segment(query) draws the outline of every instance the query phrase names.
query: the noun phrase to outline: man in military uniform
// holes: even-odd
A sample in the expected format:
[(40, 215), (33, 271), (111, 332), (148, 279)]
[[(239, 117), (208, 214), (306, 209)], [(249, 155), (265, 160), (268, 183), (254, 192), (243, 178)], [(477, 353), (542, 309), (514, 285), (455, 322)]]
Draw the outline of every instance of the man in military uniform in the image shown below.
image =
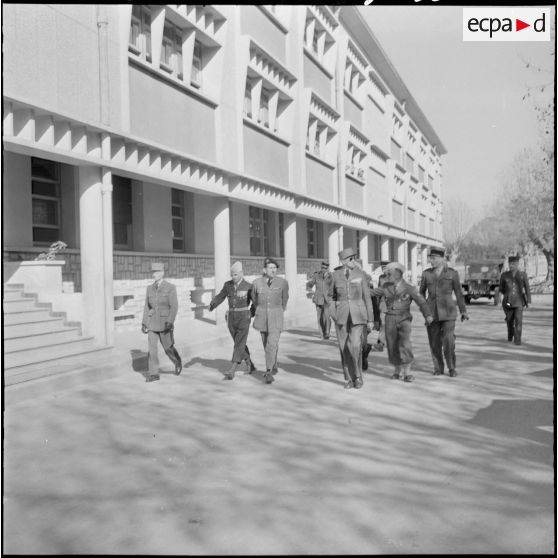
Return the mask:
[(414, 360), (411, 339), (411, 326), (412, 316), (410, 310), (411, 301), (415, 301), (425, 318), (427, 325), (432, 324), (432, 317), (430, 309), (424, 297), (420, 295), (415, 287), (403, 280), (405, 269), (403, 265), (397, 262), (387, 264), (385, 268), (386, 277), (381, 287), (376, 288), (371, 291), (373, 295), (381, 297), (385, 304), (386, 309), (385, 322), (385, 337), (387, 345), (389, 362), (394, 366), (395, 370), (392, 378), (397, 379), (401, 378), (407, 382), (411, 382), (415, 379), (410, 373), (411, 365)]
[(181, 358), (174, 346), (174, 323), (178, 309), (177, 292), (175, 286), (164, 279), (164, 263), (152, 263), (152, 275), (155, 282), (147, 287), (142, 322), (142, 332), (148, 334), (148, 352), (149, 373), (146, 379), (148, 383), (159, 379), (158, 341), (162, 345), (165, 352), (175, 366), (175, 374), (180, 375), (182, 368)]
[(528, 278), (525, 272), (519, 271), (519, 259), (516, 255), (508, 258), (509, 266), (509, 270), (503, 273), (500, 278), (499, 291), (502, 297), (502, 304), (505, 315), (505, 320), (507, 324), (508, 342), (513, 342), (517, 345), (521, 344), (522, 327), (523, 307), (527, 308), (531, 301), (531, 296)]
[[(386, 305), (385, 299), (381, 298), (378, 302), (380, 315), (380, 327), (377, 342), (373, 350), (379, 351), (383, 351), (386, 339), (385, 338), (385, 327)], [(381, 287), (384, 282), (387, 278), (386, 271), (386, 267), (390, 262), (386, 260), (382, 260), (380, 263), (382, 271), (381, 275), (378, 278), (378, 287)]]
[(231, 266), (231, 280), (224, 283), (222, 290), (212, 299), (209, 305), (209, 311), (213, 311), (218, 306), (227, 298), (229, 307), (226, 316), (228, 328), (234, 343), (233, 355), (231, 360), (232, 364), (228, 371), (224, 375), (224, 379), (233, 380), (237, 369), (242, 361), (246, 361), (249, 373), (253, 373), (256, 369), (250, 358), (250, 353), (246, 343), (249, 331), (250, 319), (255, 309), (252, 304), (252, 284), (244, 280), (242, 263), (238, 261)]
[(339, 252), (339, 258), (343, 265), (342, 269), (334, 271), (329, 287), (327, 297), (336, 327), (338, 341), (345, 382), (345, 388), (361, 388), (363, 384), (362, 375), (362, 356), (363, 328), (367, 327), (370, 332), (373, 326), (373, 312), (370, 291), (368, 281), (364, 272), (358, 268), (355, 261), (356, 255), (352, 248), (346, 248)]
[(289, 296), (289, 286), (286, 280), (277, 276), (278, 264), (274, 259), (267, 257), (264, 262), (264, 275), (256, 279), (252, 286), (252, 297), (255, 308), (254, 328), (260, 331), (263, 344), (265, 350), (266, 368), (264, 375), (264, 381), (269, 384), (274, 381), (274, 375), (278, 373), (277, 364), (277, 359), (279, 340), (284, 324), (284, 313)]
[[(429, 257), (432, 268), (423, 270), (419, 292), (423, 297), (428, 293), (427, 300), (433, 319), (432, 323), (427, 326), (429, 344), (434, 366), (434, 375), (444, 375), (444, 356), (451, 377), (457, 377), (455, 349), (455, 323), (458, 305), (461, 315), (461, 321), (469, 319), (461, 287), (461, 283), (458, 272), (452, 268), (448, 267), (444, 257), (445, 253), (443, 249), (431, 249)], [(455, 294), (456, 302), (453, 298), (452, 294)]]
[(331, 274), (329, 271), (329, 262), (323, 261), (321, 264), (321, 270), (314, 272), (312, 277), (307, 283), (307, 288), (315, 287), (312, 300), (316, 307), (318, 325), (322, 339), (329, 339), (331, 326), (331, 321), (329, 312), (329, 308), (326, 302), (328, 284), (331, 279)]

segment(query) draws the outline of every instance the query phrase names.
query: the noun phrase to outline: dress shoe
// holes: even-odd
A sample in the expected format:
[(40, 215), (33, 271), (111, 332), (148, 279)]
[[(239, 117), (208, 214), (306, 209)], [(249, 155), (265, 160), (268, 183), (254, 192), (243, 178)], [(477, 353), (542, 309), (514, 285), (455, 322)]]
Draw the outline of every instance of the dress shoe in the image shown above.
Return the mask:
[(375, 352), (382, 352), (384, 349), (384, 343), (380, 341), (377, 341), (377, 342), (372, 349)]
[(359, 389), (363, 387), (363, 382), (362, 378), (357, 378), (354, 382), (354, 387), (355, 389)]
[(433, 375), (435, 376), (442, 375), (445, 373), (442, 371), (434, 371)]
[(248, 368), (247, 372), (248, 374), (252, 374), (257, 371), (257, 370), (251, 359), (246, 359), (247, 366)]
[(233, 363), (229, 369), (224, 375), (224, 379), (231, 380), (233, 380), (238, 366), (238, 363)]
[(181, 372), (183, 367), (182, 362), (177, 362), (179, 363), (175, 364), (175, 369), (174, 374), (178, 376)]
[(146, 377), (146, 382), (153, 382), (161, 379), (159, 374), (151, 374)]
[(450, 371), (449, 369), (449, 376), (452, 377), (456, 377), (458, 375), (456, 370), (455, 369), (451, 369)]
[(413, 382), (415, 379), (416, 378), (412, 375), (409, 374), (405, 376), (403, 380), (405, 382)]
[(269, 384), (273, 383), (274, 379), (270, 371), (269, 370), (263, 375), (264, 383)]
[(351, 381), (347, 381), (344, 385), (344, 389), (350, 389), (354, 387), (354, 383)]
[(521, 345), (521, 342), (519, 341), (514, 341), (514, 344), (517, 345)]
[(398, 373), (393, 373), (391, 376), (392, 379), (400, 379), (400, 374)]

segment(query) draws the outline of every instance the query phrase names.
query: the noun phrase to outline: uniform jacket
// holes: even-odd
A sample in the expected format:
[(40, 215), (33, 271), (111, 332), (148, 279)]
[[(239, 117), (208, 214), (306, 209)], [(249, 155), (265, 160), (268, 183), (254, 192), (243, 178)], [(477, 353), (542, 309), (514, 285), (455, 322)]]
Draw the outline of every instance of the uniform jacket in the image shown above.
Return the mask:
[(211, 300), (209, 307), (210, 311), (219, 306), (227, 297), (229, 309), (245, 308), (249, 307), (252, 302), (252, 284), (244, 279), (242, 279), (236, 287), (232, 279), (224, 283), (222, 290)]
[(350, 271), (348, 280), (345, 274), (345, 269), (341, 269), (333, 272), (331, 281), (329, 285), (327, 298), (331, 305), (330, 309), (332, 316), (337, 324), (342, 325), (346, 324), (350, 314), (353, 325), (364, 324), (369, 322), (373, 322), (373, 311), (368, 278), (361, 269), (355, 268)]
[(283, 314), (286, 307), (289, 296), (289, 289), (288, 282), (284, 279), (277, 276), (273, 278), (270, 286), (268, 286), (268, 276), (259, 277), (253, 282), (252, 289), (252, 296), (256, 309), (253, 327), (258, 330), (263, 331), (282, 331), (284, 322)]
[(526, 273), (518, 270), (515, 274), (514, 278), (511, 271), (507, 271), (502, 274), (500, 278), (500, 292), (503, 296), (502, 302), (504, 307), (516, 308), (519, 307), (526, 306), (531, 303), (531, 294), (528, 279)]
[[(377, 297), (377, 302), (379, 307), (379, 311), (382, 313), (386, 313), (386, 305), (385, 298), (381, 297)], [(387, 280), (387, 275), (383, 272), (378, 278), (378, 287), (382, 287), (383, 283)]]
[(142, 324), (147, 326), (148, 329), (154, 331), (164, 331), (166, 322), (173, 324), (178, 310), (177, 292), (175, 286), (164, 279), (162, 279), (158, 288), (156, 290), (153, 283), (147, 287)]
[(371, 291), (374, 296), (382, 296), (386, 306), (386, 315), (396, 316), (397, 322), (413, 319), (409, 308), (413, 300), (418, 306), (421, 312), (425, 318), (432, 315), (431, 311), (427, 302), (422, 295), (419, 294), (417, 288), (403, 280), (396, 285), (392, 282), (384, 281), (381, 286)]
[(321, 271), (314, 272), (312, 277), (307, 283), (307, 287), (311, 288), (315, 286), (315, 290), (312, 298), (312, 302), (317, 305), (322, 306), (326, 303), (326, 299), (329, 282), (331, 281), (331, 272), (327, 271), (328, 272)]
[[(445, 264), (439, 276), (437, 276), (433, 268), (425, 270), (422, 274), (419, 292), (422, 296), (428, 295), (427, 300), (433, 319), (439, 321), (455, 320), (457, 317), (457, 305), (462, 315), (466, 313), (466, 307), (462, 291), (461, 284), (458, 272)], [(451, 295), (455, 294), (456, 301)]]

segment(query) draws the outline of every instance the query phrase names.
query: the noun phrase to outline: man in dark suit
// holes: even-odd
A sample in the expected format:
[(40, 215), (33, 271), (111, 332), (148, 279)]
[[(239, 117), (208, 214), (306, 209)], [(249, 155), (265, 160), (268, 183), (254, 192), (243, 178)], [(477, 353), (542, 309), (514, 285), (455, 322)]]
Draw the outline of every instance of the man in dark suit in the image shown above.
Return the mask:
[(162, 345), (165, 352), (175, 366), (175, 374), (180, 375), (182, 368), (181, 358), (174, 346), (174, 323), (178, 309), (177, 293), (176, 287), (164, 279), (164, 263), (152, 263), (152, 275), (155, 282), (147, 287), (142, 322), (142, 332), (148, 334), (148, 346), (149, 354), (148, 358), (149, 368), (149, 373), (146, 379), (148, 383), (159, 379), (158, 341)]
[(267, 257), (264, 262), (264, 274), (253, 282), (252, 289), (252, 296), (255, 307), (255, 315), (253, 327), (260, 331), (265, 352), (266, 368), (264, 375), (264, 383), (271, 384), (274, 380), (274, 375), (278, 373), (277, 362), (279, 339), (284, 326), (284, 313), (289, 296), (289, 286), (286, 280), (277, 276), (278, 264), (275, 259)]
[(227, 323), (234, 345), (231, 368), (224, 374), (224, 379), (233, 380), (238, 367), (243, 360), (247, 363), (249, 374), (257, 371), (250, 358), (250, 352), (246, 343), (249, 331), (251, 316), (255, 310), (252, 304), (252, 284), (244, 280), (242, 263), (238, 261), (231, 266), (231, 280), (226, 282), (220, 292), (210, 301), (209, 310), (212, 311), (227, 298), (229, 307), (226, 316)]
[[(469, 319), (466, 308), (458, 272), (452, 268), (448, 267), (443, 249), (434, 249), (430, 251), (429, 257), (432, 268), (425, 270), (422, 274), (419, 292), (422, 297), (428, 294), (427, 299), (433, 319), (427, 329), (430, 348), (434, 366), (434, 375), (444, 375), (444, 356), (451, 377), (457, 377), (455, 349), (455, 321), (457, 317), (457, 306), (459, 307), (462, 321)], [(452, 298), (454, 293), (456, 301)]]
[(517, 345), (521, 344), (522, 327), (523, 307), (527, 308), (531, 301), (531, 296), (528, 278), (525, 272), (519, 271), (519, 258), (515, 256), (508, 257), (509, 269), (500, 276), (499, 292), (502, 297), (502, 304), (505, 314), (505, 319), (507, 324), (508, 342), (512, 341)]
[(361, 388), (363, 384), (362, 375), (362, 358), (363, 328), (368, 328), (369, 333), (373, 327), (373, 312), (370, 291), (368, 281), (364, 272), (358, 268), (355, 261), (356, 255), (352, 248), (346, 248), (339, 252), (339, 258), (343, 265), (342, 269), (334, 271), (328, 291), (327, 299), (336, 325), (337, 336), (345, 381), (345, 388)]
[(316, 305), (317, 318), (321, 336), (322, 339), (329, 339), (331, 326), (331, 322), (329, 310), (326, 300), (328, 285), (331, 278), (331, 274), (329, 270), (329, 262), (323, 260), (320, 271), (313, 272), (312, 278), (307, 283), (307, 288), (316, 287), (311, 301)]

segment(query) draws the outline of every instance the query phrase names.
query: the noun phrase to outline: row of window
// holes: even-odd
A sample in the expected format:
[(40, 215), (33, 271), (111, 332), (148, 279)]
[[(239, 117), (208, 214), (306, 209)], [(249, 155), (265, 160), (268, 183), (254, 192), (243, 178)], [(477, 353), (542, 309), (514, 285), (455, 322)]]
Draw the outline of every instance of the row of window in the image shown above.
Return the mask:
[[(32, 211), (33, 243), (39, 245), (50, 244), (61, 239), (61, 220), (60, 164), (52, 161), (31, 157), (32, 189)], [(249, 212), (250, 256), (264, 256), (278, 252), (277, 256), (284, 257), (284, 215), (276, 212), (277, 220), (271, 220), (271, 211), (250, 205)], [(133, 250), (132, 183), (130, 179), (113, 175), (112, 209), (113, 213), (113, 240), (114, 250)], [(186, 253), (186, 206), (185, 191), (172, 188), (171, 197), (172, 243), (174, 253)], [(323, 232), (323, 223), (307, 219), (307, 239), (308, 257), (313, 258), (324, 257)], [(277, 249), (273, 248), (272, 241), (275, 237), (280, 242)], [(271, 235), (272, 223), (276, 223), (276, 231)]]

